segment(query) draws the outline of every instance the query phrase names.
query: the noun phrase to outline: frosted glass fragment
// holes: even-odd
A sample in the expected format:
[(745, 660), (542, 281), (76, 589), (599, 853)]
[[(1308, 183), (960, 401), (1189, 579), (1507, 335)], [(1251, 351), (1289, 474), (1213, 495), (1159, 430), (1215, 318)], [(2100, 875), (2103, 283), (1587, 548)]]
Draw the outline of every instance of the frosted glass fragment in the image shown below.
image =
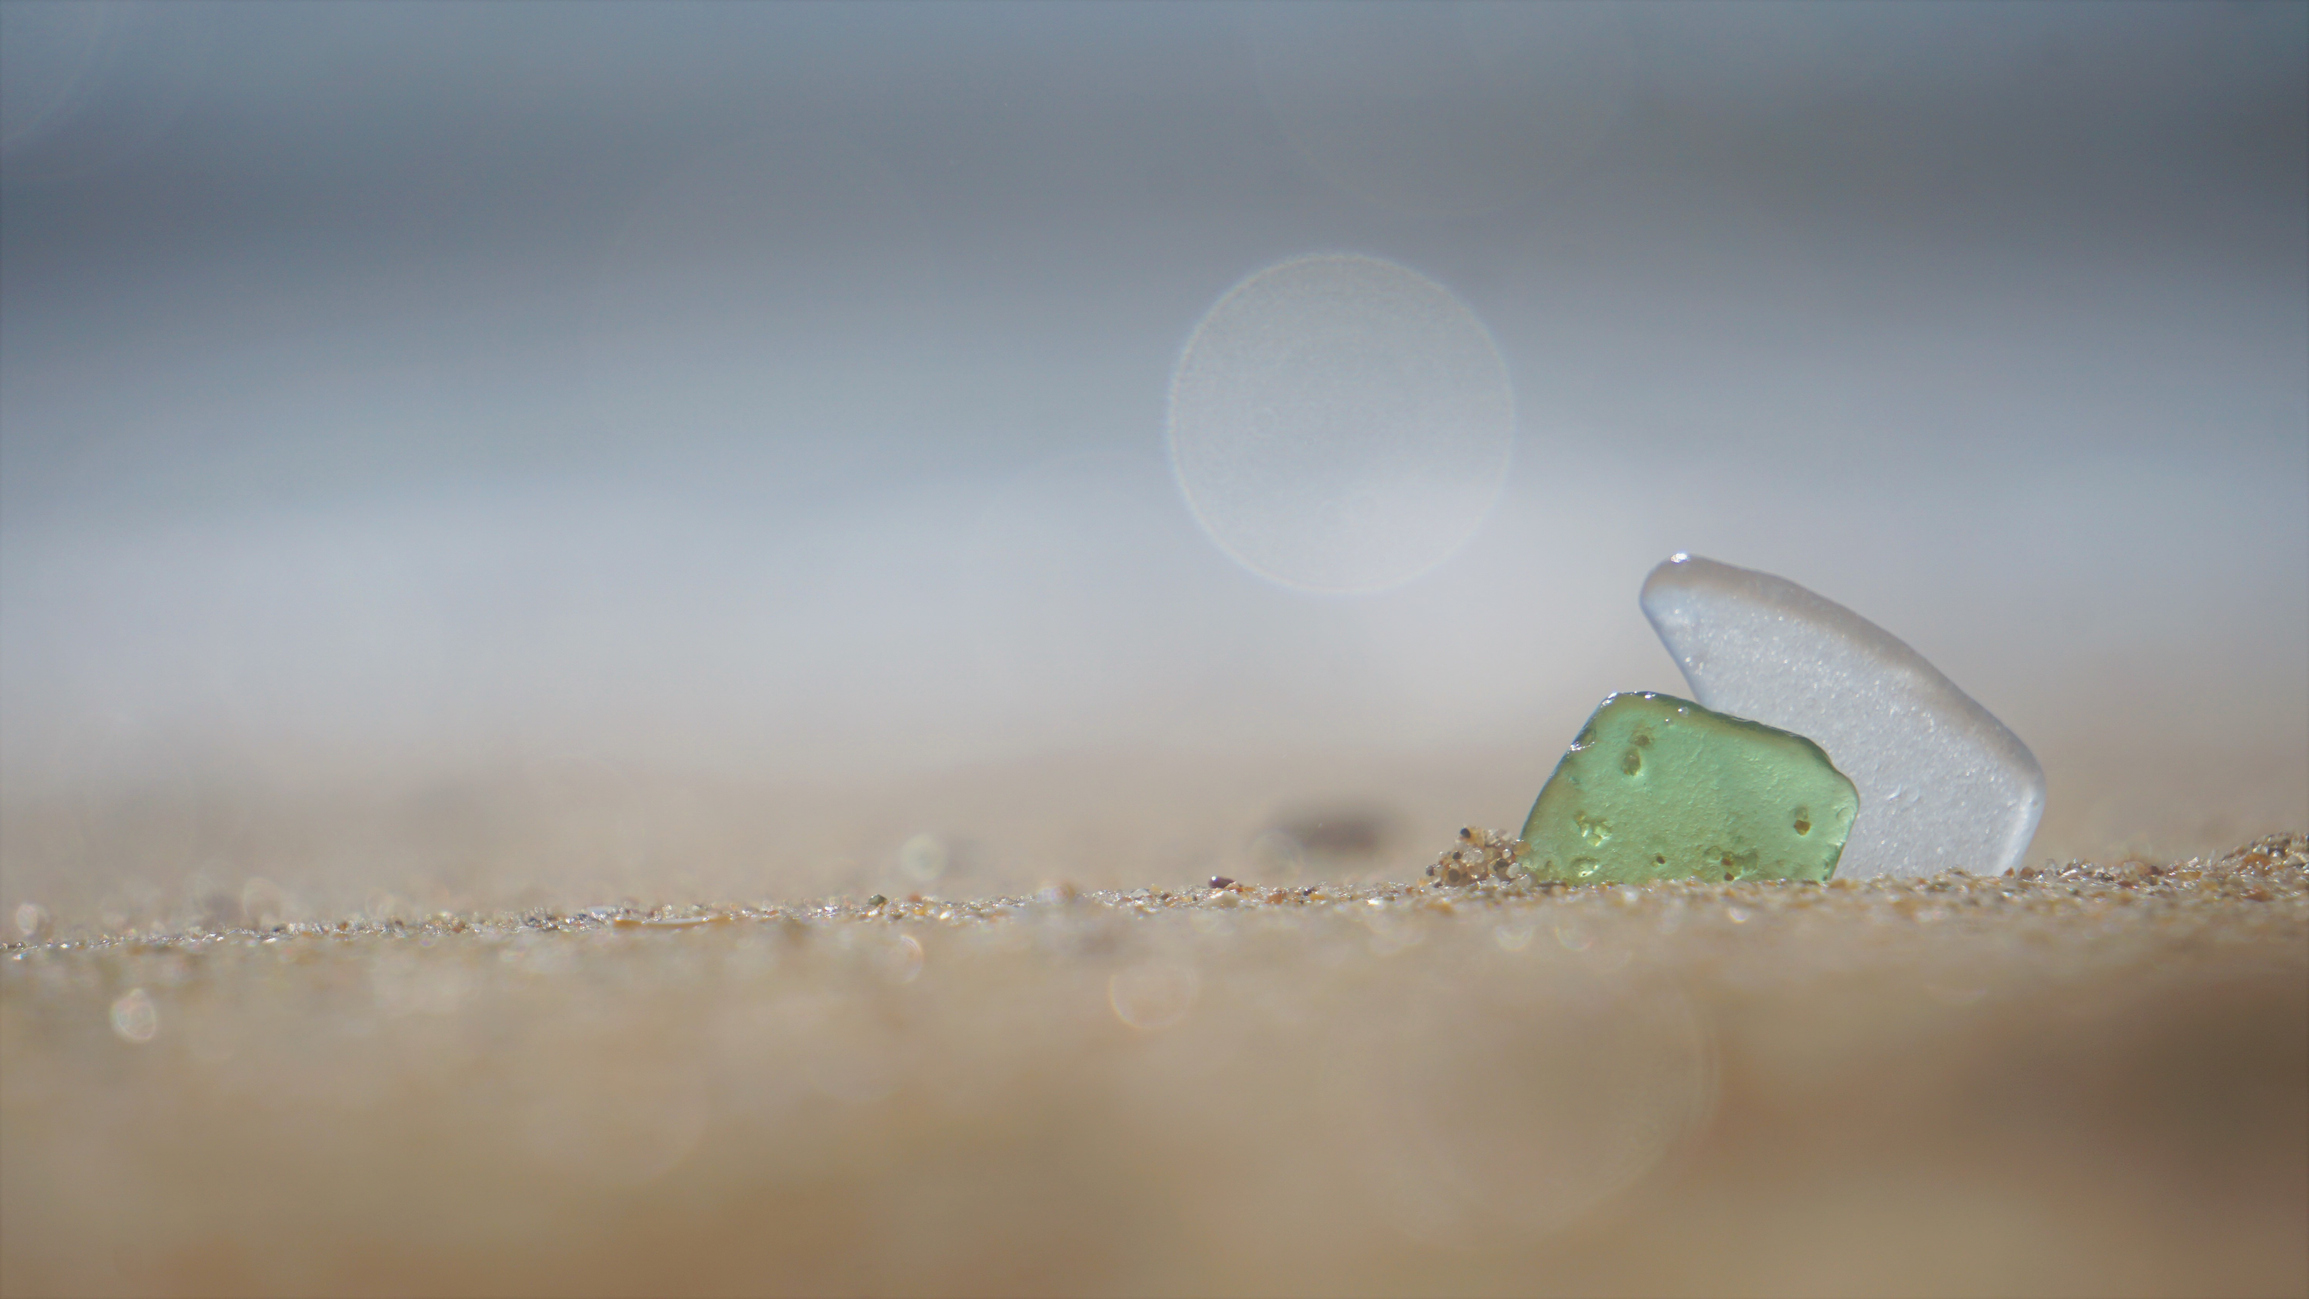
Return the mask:
[(1640, 604), (1701, 704), (1714, 709), (1801, 733), (1817, 741), (1859, 790), (1860, 810), (1838, 871), (1841, 878), (1927, 874), (1953, 868), (1993, 875), (2021, 863), (2043, 809), (2045, 785), (2040, 764), (2016, 736), (1906, 644), (1851, 611), (1783, 578), (1680, 554), (1656, 567), (1644, 584)]
[(1524, 826), (1522, 865), (1536, 877), (1577, 883), (1638, 882), (1665, 878), (1826, 880), (1833, 874), (1859, 802), (1852, 785), (1810, 739), (1649, 692), (1610, 695), (1595, 711), (1544, 786)]

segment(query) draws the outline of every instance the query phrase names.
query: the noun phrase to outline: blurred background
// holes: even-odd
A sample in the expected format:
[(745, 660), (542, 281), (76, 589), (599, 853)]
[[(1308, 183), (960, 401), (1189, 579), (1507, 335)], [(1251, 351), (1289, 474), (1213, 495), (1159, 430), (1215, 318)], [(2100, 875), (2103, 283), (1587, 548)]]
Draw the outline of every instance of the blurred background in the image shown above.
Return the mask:
[[(2309, 821), (2309, 13), (2302, 3), (1915, 5), (158, 5), (8, 2), (0, 36), (0, 905), (39, 901), (69, 930), (277, 913), (773, 898), (901, 885), (963, 895), (1075, 884), (1178, 887), (1208, 874), (1413, 876), (1461, 823), (1514, 827), (1584, 713), (1609, 690), (1682, 687), (1635, 605), (1649, 566), (1678, 549), (1791, 577), (1903, 636), (2033, 745), (2052, 790), (2033, 856), (2206, 850)], [(1388, 472), (1362, 515), (1287, 490), (1307, 447), (1243, 409), (1345, 412)], [(1379, 519), (1412, 540), (1343, 574), (1290, 567), (1343, 518)], [(1395, 331), (1382, 354), (1275, 361), (1313, 321), (1367, 318)]]

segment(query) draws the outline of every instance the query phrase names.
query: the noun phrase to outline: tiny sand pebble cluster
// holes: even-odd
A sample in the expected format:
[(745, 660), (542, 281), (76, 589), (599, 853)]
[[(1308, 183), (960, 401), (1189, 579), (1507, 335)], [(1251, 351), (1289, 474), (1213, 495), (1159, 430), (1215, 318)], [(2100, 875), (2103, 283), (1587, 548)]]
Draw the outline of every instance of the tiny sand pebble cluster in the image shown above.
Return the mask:
[(1438, 855), (1436, 863), (1427, 868), (1426, 875), (1444, 886), (1457, 887), (1473, 884), (1487, 879), (1505, 881), (1513, 878), (1516, 859), (1524, 852), (1525, 844), (1521, 839), (1503, 831), (1463, 827), (1458, 833), (1456, 846)]

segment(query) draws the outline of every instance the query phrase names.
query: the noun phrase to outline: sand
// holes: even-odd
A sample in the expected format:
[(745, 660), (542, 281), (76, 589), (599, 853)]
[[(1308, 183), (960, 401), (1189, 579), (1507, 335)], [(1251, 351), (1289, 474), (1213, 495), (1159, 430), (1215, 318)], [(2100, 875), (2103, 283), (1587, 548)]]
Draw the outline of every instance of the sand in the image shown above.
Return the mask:
[(2296, 833), (2181, 862), (2117, 861), (1896, 882), (1571, 888), (1425, 877), (1420, 856), (1386, 882), (1260, 884), (959, 899), (875, 894), (790, 903), (424, 915), (17, 942), (0, 959), (0, 1291), (10, 1294), (1058, 1293), (2299, 1294), (2309, 1291), (2309, 839)]

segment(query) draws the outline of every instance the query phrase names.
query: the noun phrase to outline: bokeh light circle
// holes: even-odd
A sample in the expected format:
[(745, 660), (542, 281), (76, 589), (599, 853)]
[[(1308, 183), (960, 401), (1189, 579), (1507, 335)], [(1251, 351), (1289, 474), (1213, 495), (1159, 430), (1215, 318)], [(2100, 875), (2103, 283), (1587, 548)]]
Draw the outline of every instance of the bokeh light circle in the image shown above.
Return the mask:
[(1232, 288), (1204, 316), (1181, 353), (1170, 391), (1169, 448), (1179, 485), (1198, 522), (1217, 545), (1254, 572), (1289, 586), (1313, 591), (1366, 592), (1396, 586), (1432, 569), (1464, 545), (1494, 504), (1504, 480), (1514, 434), (1514, 397), (1506, 366), (1482, 322), (1447, 288), (1398, 264), (1362, 255), (1336, 254), (1295, 258), (1256, 273)]

